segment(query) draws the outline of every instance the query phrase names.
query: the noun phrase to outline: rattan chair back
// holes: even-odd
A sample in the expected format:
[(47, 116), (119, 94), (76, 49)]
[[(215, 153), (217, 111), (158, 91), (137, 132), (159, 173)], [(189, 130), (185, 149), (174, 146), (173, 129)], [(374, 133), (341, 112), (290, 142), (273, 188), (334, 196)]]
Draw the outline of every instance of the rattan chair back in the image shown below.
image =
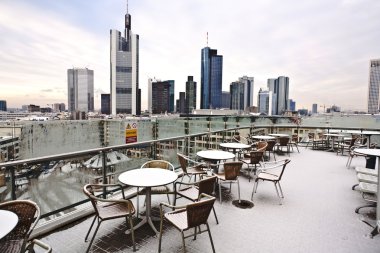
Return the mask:
[(99, 215), (98, 208), (97, 203), (98, 205), (95, 195), (95, 193), (98, 189), (98, 191), (102, 189), (103, 188), (98, 185), (94, 184), (88, 184), (84, 186), (83, 191), (86, 196), (90, 199), (92, 205), (93, 205), (95, 212), (96, 210), (97, 215)]
[(215, 176), (200, 180), (198, 185), (198, 189), (199, 195), (203, 193), (208, 195), (212, 195), (212, 194), (214, 190), (214, 186), (217, 179), (217, 177)]
[(280, 137), (279, 136), (278, 141), (279, 146), (287, 146), (289, 142), (290, 138), (288, 137)]
[(140, 167), (143, 168), (158, 168), (165, 169), (169, 170), (174, 171), (174, 167), (171, 163), (164, 160), (152, 160), (145, 163)]
[(3, 239), (7, 240), (11, 240), (28, 239), (28, 238), (32, 232), (38, 221), (40, 216), (40, 209), (37, 204), (31, 201), (27, 200), (13, 200), (15, 201), (10, 201), (0, 204), (0, 209), (10, 211), (14, 213), (18, 216), (18, 222), (15, 228)]
[(203, 200), (189, 204), (186, 206), (187, 216), (188, 228), (191, 228), (199, 226), (207, 223), (207, 220), (213, 207), (215, 200), (214, 196), (213, 198), (207, 199), (208, 200)]
[(280, 181), (282, 177), (284, 172), (287, 165), (290, 161), (290, 159), (285, 159), (282, 165), (282, 168), (278, 177), (278, 181)]
[(267, 143), (266, 151), (273, 151), (274, 147), (276, 143), (276, 141), (274, 140), (268, 140)]
[(250, 159), (250, 164), (259, 164), (262, 160), (263, 162), (264, 151), (251, 151), (249, 155)]
[(225, 180), (236, 180), (239, 175), (243, 163), (241, 162), (228, 162), (224, 163), (224, 168)]
[(187, 171), (188, 161), (189, 160), (185, 159), (185, 157), (180, 154), (177, 154), (178, 160), (180, 164), (182, 171), (183, 169), (184, 174), (187, 174)]
[(261, 141), (257, 143), (257, 151), (261, 151), (265, 152), (268, 145), (269, 144), (265, 141)]

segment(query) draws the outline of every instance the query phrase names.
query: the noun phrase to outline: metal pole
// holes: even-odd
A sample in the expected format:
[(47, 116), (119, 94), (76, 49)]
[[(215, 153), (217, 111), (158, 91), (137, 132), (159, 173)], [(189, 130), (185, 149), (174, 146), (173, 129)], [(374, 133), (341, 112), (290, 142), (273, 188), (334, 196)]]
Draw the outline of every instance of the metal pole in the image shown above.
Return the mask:
[[(106, 157), (107, 153), (105, 151), (103, 152), (101, 151), (100, 153), (102, 157), (101, 156), (102, 160), (102, 168), (103, 180), (103, 184), (107, 184), (107, 173), (106, 168), (107, 168), (106, 164), (107, 160)], [(107, 193), (106, 188), (107, 187), (103, 187), (103, 198), (106, 198)]]

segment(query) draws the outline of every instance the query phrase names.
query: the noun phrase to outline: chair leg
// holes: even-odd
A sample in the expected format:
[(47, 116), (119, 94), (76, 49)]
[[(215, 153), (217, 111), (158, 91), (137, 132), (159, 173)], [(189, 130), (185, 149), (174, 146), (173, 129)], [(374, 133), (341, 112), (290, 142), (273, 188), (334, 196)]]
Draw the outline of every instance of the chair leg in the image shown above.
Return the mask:
[(162, 239), (163, 225), (163, 219), (161, 219), (160, 224), (160, 228), (159, 239), (159, 243), (158, 252), (160, 253), (161, 251), (161, 243)]
[(219, 191), (220, 203), (222, 203), (222, 199), (221, 186), (221, 182), (219, 182)]
[(280, 182), (278, 182), (278, 186), (281, 194), (281, 198), (285, 198), (284, 197), (281, 185), (280, 186)]
[(238, 188), (238, 199), (240, 204), (240, 199), (241, 201), (240, 196), (240, 187), (239, 180), (237, 180)]
[(366, 207), (376, 207), (376, 203), (371, 203), (369, 204), (357, 207), (355, 210), (356, 211), (354, 212), (359, 214), (359, 210)]
[(256, 179), (253, 186), (253, 188), (251, 196), (251, 200), (253, 200), (253, 196), (255, 192), (255, 189), (256, 185), (258, 182)]
[(97, 217), (96, 215), (95, 215), (91, 225), (89, 229), (85, 238), (85, 242), (87, 242), (88, 237), (91, 231)]
[(139, 217), (139, 187), (137, 187), (137, 200), (136, 215), (138, 219)]
[(183, 252), (186, 253), (185, 240), (184, 232), (182, 231), (181, 230), (182, 240), (183, 248)]
[(214, 253), (215, 253), (215, 250), (212, 238), (210, 229), (208, 223), (206, 222), (207, 229), (209, 236), (213, 252)]
[(86, 253), (88, 253), (91, 247), (95, 237), (97, 233), (99, 228), (102, 221), (99, 222), (99, 219), (98, 222), (96, 229), (92, 238), (86, 251)]
[(219, 224), (218, 220), (215, 209), (214, 208), (213, 206), (213, 211), (216, 221), (217, 224)]
[(132, 215), (129, 215), (128, 219), (130, 224), (131, 237), (132, 237), (133, 249), (134, 253), (136, 251), (135, 240), (134, 231), (133, 226)]
[(278, 198), (279, 198), (279, 204), (282, 205), (281, 198), (279, 194), (279, 192), (277, 188), (277, 184), (275, 182), (274, 184)]

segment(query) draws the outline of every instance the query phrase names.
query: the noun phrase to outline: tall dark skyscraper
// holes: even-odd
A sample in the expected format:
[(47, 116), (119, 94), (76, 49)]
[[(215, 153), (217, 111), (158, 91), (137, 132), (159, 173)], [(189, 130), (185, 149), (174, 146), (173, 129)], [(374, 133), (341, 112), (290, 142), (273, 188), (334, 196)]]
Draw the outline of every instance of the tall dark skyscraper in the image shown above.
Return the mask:
[(106, 114), (109, 115), (110, 113), (110, 94), (101, 94), (101, 112), (102, 114)]
[(222, 94), (222, 78), (223, 60), (223, 56), (217, 54), (217, 50), (206, 47), (201, 50), (201, 109), (208, 109), (221, 108)]
[(368, 113), (373, 114), (378, 114), (380, 110), (380, 59), (375, 59), (370, 61), (370, 66), (368, 96)]
[(120, 31), (112, 29), (110, 32), (110, 74), (111, 114), (117, 114), (121, 113), (139, 115), (141, 112), (141, 91), (139, 88), (139, 35), (131, 33), (131, 16), (127, 11), (125, 18), (125, 24), (124, 35), (123, 37)]
[(186, 83), (186, 98), (185, 113), (192, 113), (193, 110), (196, 109), (197, 87), (197, 83), (193, 80), (193, 76), (188, 76), (188, 79)]
[(151, 109), (150, 107), (149, 110), (151, 110), (153, 114), (158, 114), (165, 113), (174, 112), (174, 80), (161, 81), (157, 81), (153, 82), (154, 81), (150, 80), (150, 85), (152, 86), (148, 89), (151, 89), (150, 93), (152, 97), (149, 97)]

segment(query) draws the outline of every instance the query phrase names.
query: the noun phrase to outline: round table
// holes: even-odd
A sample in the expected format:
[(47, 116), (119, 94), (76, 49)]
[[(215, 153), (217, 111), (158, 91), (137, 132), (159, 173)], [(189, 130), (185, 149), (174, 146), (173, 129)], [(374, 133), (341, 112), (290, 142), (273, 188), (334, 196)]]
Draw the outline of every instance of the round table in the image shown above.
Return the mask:
[(331, 147), (326, 151), (330, 151), (335, 152), (334, 147), (334, 139), (337, 138), (345, 137), (345, 135), (341, 134), (329, 133), (325, 133), (327, 134), (322, 134), (328, 138), (327, 143), (328, 146), (330, 146), (330, 137), (332, 140)]
[(166, 185), (171, 183), (175, 181), (179, 176), (173, 171), (159, 168), (144, 168), (142, 169), (136, 169), (124, 172), (120, 174), (118, 179), (122, 184), (138, 187), (145, 187), (146, 193), (146, 216), (133, 228), (136, 229), (142, 226), (143, 224), (148, 223), (156, 234), (158, 234), (158, 232), (154, 226), (151, 215), (151, 187)]
[(233, 150), (233, 154), (235, 155), (234, 160), (236, 159), (236, 150), (239, 149), (246, 149), (251, 147), (251, 146), (246, 144), (240, 143), (235, 143), (231, 142), (233, 143), (220, 143), (219, 145), (224, 148), (231, 149)]
[(205, 151), (201, 151), (197, 152), (197, 156), (198, 156), (204, 159), (208, 164), (208, 167), (210, 171), (211, 163), (216, 163), (221, 160), (226, 160), (235, 158), (235, 156), (233, 153), (225, 151), (215, 150), (203, 150)]
[(287, 134), (269, 134), (269, 136), (278, 137), (289, 137), (289, 135)]
[(271, 140), (276, 139), (276, 137), (267, 135), (255, 135), (251, 137), (252, 139), (263, 140)]
[(0, 210), (0, 225), (1, 223), (0, 230), (0, 239), (7, 235), (10, 232), (14, 229), (18, 222), (18, 216), (14, 213), (10, 211), (4, 210)]
[[(356, 148), (358, 149), (354, 149), (354, 152), (357, 153), (370, 156), (374, 156), (378, 158), (378, 165), (377, 163), (378, 169), (378, 179), (380, 179), (380, 149)], [(377, 226), (375, 229), (379, 230), (380, 226), (380, 188), (380, 184), (378, 184), (377, 189), (378, 194), (377, 195), (377, 213), (376, 217), (377, 221)]]

